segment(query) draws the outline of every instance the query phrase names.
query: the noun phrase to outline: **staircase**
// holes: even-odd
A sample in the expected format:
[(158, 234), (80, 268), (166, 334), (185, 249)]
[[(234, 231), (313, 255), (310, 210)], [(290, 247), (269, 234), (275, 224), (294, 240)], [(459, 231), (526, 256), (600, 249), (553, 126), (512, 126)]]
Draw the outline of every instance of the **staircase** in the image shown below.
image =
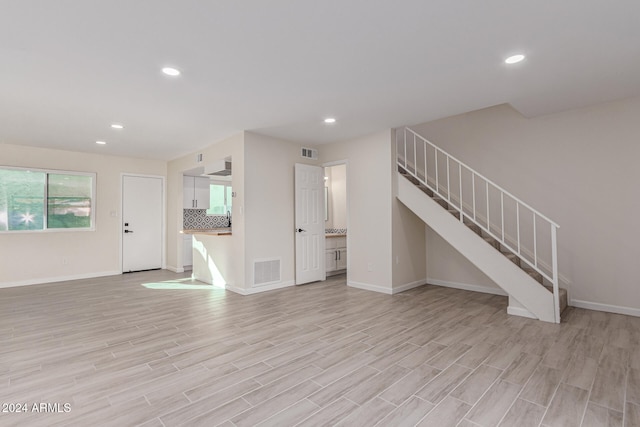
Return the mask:
[(549, 322), (560, 323), (560, 315), (567, 305), (567, 291), (558, 287), (557, 251), (556, 234), (559, 226), (537, 211), (410, 129), (405, 128), (396, 131), (397, 145), (398, 186), (397, 198), (506, 292), (509, 296), (509, 313), (531, 317)]

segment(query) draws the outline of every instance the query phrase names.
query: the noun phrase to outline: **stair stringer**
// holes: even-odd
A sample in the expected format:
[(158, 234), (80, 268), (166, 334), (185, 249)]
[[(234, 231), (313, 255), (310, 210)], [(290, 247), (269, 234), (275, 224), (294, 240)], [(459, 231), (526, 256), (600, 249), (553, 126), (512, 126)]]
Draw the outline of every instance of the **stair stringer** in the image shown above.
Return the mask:
[(553, 294), (529, 276), (516, 265), (490, 246), (475, 233), (401, 175), (399, 172), (397, 181), (398, 185), (397, 198), (435, 231), (508, 294), (514, 298), (531, 313), (540, 320), (555, 323), (554, 303)]

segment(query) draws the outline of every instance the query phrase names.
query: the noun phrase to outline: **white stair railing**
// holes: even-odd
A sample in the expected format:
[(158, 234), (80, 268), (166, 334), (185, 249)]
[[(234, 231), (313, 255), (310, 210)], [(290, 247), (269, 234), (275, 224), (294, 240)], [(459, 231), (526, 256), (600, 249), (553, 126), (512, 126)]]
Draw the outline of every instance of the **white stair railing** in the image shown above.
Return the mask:
[(559, 323), (560, 314), (557, 255), (557, 232), (559, 225), (521, 200), (456, 158), (452, 156), (409, 128), (405, 128), (396, 130), (397, 164), (440, 198), (446, 200), (450, 208), (459, 211), (460, 222), (470, 221), (480, 227), (485, 233), (498, 241), (500, 245), (519, 257), (521, 263), (523, 262), (553, 285), (555, 321)]

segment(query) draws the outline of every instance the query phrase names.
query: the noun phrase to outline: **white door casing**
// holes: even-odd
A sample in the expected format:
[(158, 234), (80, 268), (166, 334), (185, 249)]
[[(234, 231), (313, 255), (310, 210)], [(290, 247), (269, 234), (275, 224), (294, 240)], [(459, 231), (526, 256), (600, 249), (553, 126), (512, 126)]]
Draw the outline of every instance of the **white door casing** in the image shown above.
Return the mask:
[(162, 268), (163, 226), (163, 182), (161, 177), (151, 177), (124, 175), (122, 179), (122, 219), (123, 223), (122, 250), (122, 272), (130, 272)]
[(326, 280), (325, 263), (324, 196), (324, 172), (322, 167), (300, 164), (295, 164), (295, 230), (296, 274), (296, 285), (322, 280)]

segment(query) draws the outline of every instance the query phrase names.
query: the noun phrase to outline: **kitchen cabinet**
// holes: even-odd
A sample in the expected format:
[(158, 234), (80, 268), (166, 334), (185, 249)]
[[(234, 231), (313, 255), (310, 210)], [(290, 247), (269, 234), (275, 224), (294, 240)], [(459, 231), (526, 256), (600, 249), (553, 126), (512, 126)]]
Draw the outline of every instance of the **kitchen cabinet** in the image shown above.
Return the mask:
[(344, 248), (338, 248), (336, 251), (338, 255), (337, 263), (336, 268), (338, 270), (343, 270), (347, 268), (347, 251), (346, 247)]
[(206, 177), (183, 176), (183, 208), (188, 209), (209, 209), (210, 205), (210, 179)]
[(332, 273), (336, 274), (341, 272), (347, 268), (347, 253), (346, 236), (339, 236), (337, 237), (327, 237), (325, 240), (325, 270), (328, 274)]
[(325, 271), (328, 273), (336, 270), (337, 268), (337, 257), (336, 250), (334, 249), (326, 249), (325, 252)]

